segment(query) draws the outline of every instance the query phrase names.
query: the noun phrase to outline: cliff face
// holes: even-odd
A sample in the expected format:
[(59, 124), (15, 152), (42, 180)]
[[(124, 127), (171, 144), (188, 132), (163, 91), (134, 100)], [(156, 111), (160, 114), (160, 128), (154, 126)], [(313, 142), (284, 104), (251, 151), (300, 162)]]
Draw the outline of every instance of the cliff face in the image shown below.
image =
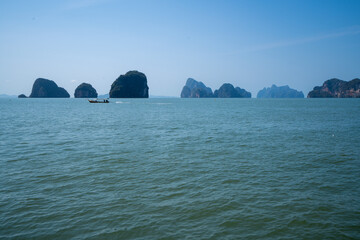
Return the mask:
[(195, 80), (191, 78), (189, 78), (186, 83), (186, 84), (183, 88), (181, 94), (181, 98), (251, 98), (251, 93), (245, 90), (238, 87), (234, 88), (233, 84), (226, 83), (221, 86), (219, 90), (215, 90), (213, 94), (212, 90), (203, 83)]
[(191, 78), (188, 78), (186, 84), (183, 88), (181, 94), (181, 98), (206, 98), (213, 97), (213, 93), (211, 89), (201, 82), (199, 82)]
[(314, 87), (314, 89), (308, 93), (308, 98), (360, 98), (360, 79), (354, 79), (348, 82), (334, 78), (329, 80), (325, 81), (322, 86), (320, 86)]
[(191, 94), (191, 89), (187, 86), (185, 85), (182, 90), (181, 93), (180, 97), (183, 98), (190, 98)]
[(91, 84), (83, 83), (82, 83), (75, 89), (74, 96), (76, 98), (97, 98), (98, 96), (96, 89), (93, 88)]
[(149, 96), (148, 92), (149, 88), (147, 84), (147, 80), (146, 75), (142, 73), (137, 71), (130, 71), (125, 74), (126, 75), (121, 75), (115, 80), (111, 86), (111, 88), (109, 94), (110, 98), (148, 98)]
[(281, 86), (277, 87), (276, 85), (272, 85), (271, 88), (265, 88), (259, 91), (257, 95), (257, 98), (304, 98), (304, 96), (303, 92), (292, 89), (288, 86)]
[(214, 97), (223, 98), (251, 98), (251, 93), (246, 91), (245, 89), (242, 89), (238, 87), (234, 88), (234, 86), (233, 85), (229, 83), (225, 83), (218, 89), (220, 90), (215, 90), (214, 95)]
[(34, 82), (31, 94), (29, 97), (32, 98), (69, 98), (70, 96), (68, 92), (63, 88), (59, 87), (58, 86), (54, 81), (42, 78), (39, 78)]

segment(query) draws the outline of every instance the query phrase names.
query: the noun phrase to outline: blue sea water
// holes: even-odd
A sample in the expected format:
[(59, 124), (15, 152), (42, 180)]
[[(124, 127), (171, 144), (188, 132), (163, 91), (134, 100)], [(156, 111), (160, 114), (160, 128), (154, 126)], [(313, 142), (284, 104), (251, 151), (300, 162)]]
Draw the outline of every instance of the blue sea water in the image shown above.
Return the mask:
[(360, 239), (360, 99), (111, 99), (111, 104), (89, 104), (86, 99), (0, 99), (0, 239), (232, 239)]

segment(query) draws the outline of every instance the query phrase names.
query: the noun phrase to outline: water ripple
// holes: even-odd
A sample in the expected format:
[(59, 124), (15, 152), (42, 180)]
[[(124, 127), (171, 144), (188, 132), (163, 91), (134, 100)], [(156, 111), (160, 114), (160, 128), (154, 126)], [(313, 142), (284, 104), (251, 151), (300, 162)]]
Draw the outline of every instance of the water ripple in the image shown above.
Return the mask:
[(0, 130), (0, 175), (1, 179), (0, 198), (0, 239), (7, 239), (79, 239), (242, 239), (359, 239), (360, 216), (359, 153), (360, 135), (358, 129), (360, 118), (358, 111), (353, 111), (359, 104), (358, 100), (299, 101), (287, 100), (261, 101), (254, 99), (154, 99), (128, 99), (115, 102), (123, 104), (92, 105), (81, 99), (27, 99), (23, 101), (0, 102), (2, 111)]

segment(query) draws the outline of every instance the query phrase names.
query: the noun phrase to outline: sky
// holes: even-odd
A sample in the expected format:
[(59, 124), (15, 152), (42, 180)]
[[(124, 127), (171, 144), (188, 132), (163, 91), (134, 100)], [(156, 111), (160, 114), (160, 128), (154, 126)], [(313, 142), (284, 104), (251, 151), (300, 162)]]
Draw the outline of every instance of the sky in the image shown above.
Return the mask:
[(75, 88), (83, 82), (92, 84), (99, 94), (108, 93), (111, 85), (117, 77), (131, 70), (141, 71), (147, 76), (150, 96), (179, 96), (186, 81), (190, 77), (203, 82), (214, 90), (219, 88), (223, 83), (230, 83), (251, 92), (254, 98), (263, 87), (288, 85), (307, 94), (315, 86), (320, 86), (326, 79), (337, 78), (348, 81), (360, 77), (360, 0), (248, 0), (79, 0), (48, 1), (44, 0), (0, 0), (0, 94), (18, 95), (22, 93), (29, 96), (35, 79), (40, 77), (54, 80), (59, 86), (64, 88), (73, 96)]

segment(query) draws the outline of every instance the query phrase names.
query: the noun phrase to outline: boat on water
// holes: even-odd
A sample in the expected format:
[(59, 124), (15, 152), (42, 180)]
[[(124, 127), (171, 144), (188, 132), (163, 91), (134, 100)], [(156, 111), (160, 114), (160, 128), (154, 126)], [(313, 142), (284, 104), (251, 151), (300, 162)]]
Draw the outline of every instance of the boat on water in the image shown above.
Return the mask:
[(107, 99), (97, 99), (93, 100), (89, 99), (87, 100), (91, 103), (109, 103), (109, 100)]

